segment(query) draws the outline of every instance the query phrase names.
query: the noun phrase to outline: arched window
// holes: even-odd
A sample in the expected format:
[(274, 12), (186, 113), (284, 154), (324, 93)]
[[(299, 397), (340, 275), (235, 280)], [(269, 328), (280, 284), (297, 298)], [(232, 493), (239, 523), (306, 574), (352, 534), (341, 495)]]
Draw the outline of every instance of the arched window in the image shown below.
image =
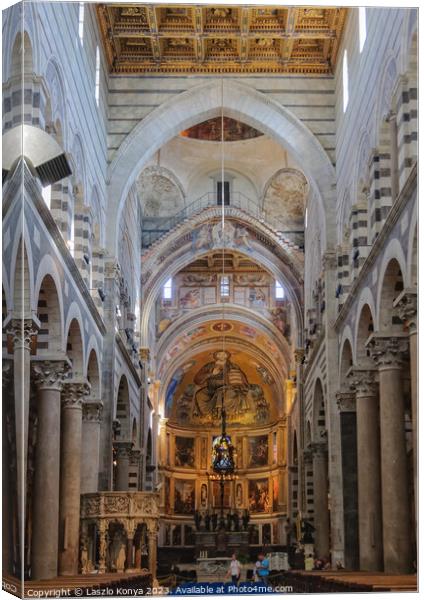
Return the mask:
[(346, 112), (347, 107), (349, 99), (349, 85), (348, 68), (348, 64), (347, 51), (345, 48), (343, 58), (343, 112)]
[(172, 277), (165, 282), (165, 283), (163, 287), (162, 298), (165, 300), (172, 300)]
[(95, 81), (95, 97), (97, 105), (98, 107), (99, 105), (100, 89), (100, 53), (99, 46), (97, 46), (96, 49), (96, 60)]
[(275, 282), (275, 297), (277, 300), (280, 299), (284, 299), (285, 296), (284, 289), (281, 283), (277, 280)]
[(359, 51), (362, 52), (365, 42), (367, 34), (366, 13), (366, 7), (359, 7)]
[(84, 28), (84, 3), (80, 1), (79, 5), (78, 22), (78, 33), (81, 44), (83, 44)]

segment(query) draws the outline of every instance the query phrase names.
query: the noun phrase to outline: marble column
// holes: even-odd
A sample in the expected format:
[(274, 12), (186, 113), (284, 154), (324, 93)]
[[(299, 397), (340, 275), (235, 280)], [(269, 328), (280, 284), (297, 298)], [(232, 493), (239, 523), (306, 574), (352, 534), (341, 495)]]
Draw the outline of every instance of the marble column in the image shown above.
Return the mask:
[(155, 520), (148, 524), (148, 548), (149, 570), (152, 576), (152, 586), (158, 586), (157, 577), (157, 545), (158, 539), (157, 524)]
[(26, 502), (27, 490), (27, 466), (28, 444), (29, 416), (30, 392), (30, 370), (31, 338), (38, 332), (38, 327), (32, 319), (12, 319), (7, 329), (7, 335), (11, 335), (13, 339), (13, 376), (15, 419), (16, 450), (17, 500), (20, 558), (20, 569), (24, 568), (25, 527), (27, 512)]
[(315, 443), (311, 445), (313, 470), (314, 508), (315, 546), (315, 553), (318, 558), (329, 558), (330, 546), (329, 540), (330, 530), (330, 525), (328, 505), (328, 456), (327, 445), (324, 443)]
[(382, 515), (384, 566), (385, 573), (410, 573), (412, 566), (412, 550), (406, 445), (405, 439), (404, 396), (402, 380), (402, 372), (404, 368), (403, 358), (408, 346), (408, 340), (403, 336), (381, 336), (373, 334), (367, 344), (373, 358), (378, 365), (380, 394), (381, 476), (382, 500)]
[(106, 564), (107, 542), (107, 538), (106, 523), (102, 518), (99, 523), (98, 529), (99, 533), (99, 573), (106, 573)]
[(134, 538), (135, 528), (133, 523), (127, 525), (127, 536), (126, 559), (126, 564), (125, 571), (130, 572), (134, 570)]
[(417, 394), (418, 390), (417, 375), (417, 370), (418, 366), (417, 359), (418, 338), (417, 319), (418, 315), (417, 310), (417, 293), (415, 289), (404, 289), (396, 299), (393, 306), (397, 309), (398, 315), (402, 320), (408, 329), (409, 335), (409, 353), (410, 365), (411, 387), (411, 414), (412, 428), (414, 486), (415, 512), (415, 526), (417, 521), (416, 515), (418, 506), (417, 497)]
[(349, 373), (349, 379), (356, 395), (357, 443), (358, 487), (358, 518), (359, 540), (359, 562), (360, 570), (369, 571), (379, 571), (383, 569), (382, 521), (381, 508), (381, 474), (380, 449), (379, 416), (377, 374), (375, 370), (355, 369)]
[(84, 397), (90, 393), (90, 385), (84, 380), (69, 380), (64, 386), (62, 397), (61, 462), (60, 485), (60, 529), (59, 552), (59, 575), (74, 575), (78, 574), (79, 542), (80, 506), (81, 460), (82, 424), (82, 406)]
[(82, 412), (82, 443), (81, 450), (83, 458), (81, 465), (81, 494), (98, 492), (99, 460), (100, 430), (103, 408), (102, 402), (94, 400), (90, 400), (83, 403)]
[(129, 470), (131, 451), (133, 446), (132, 442), (116, 441), (115, 440), (114, 445), (116, 449), (116, 458), (117, 462), (115, 487), (116, 491), (128, 491), (129, 487)]
[(35, 456), (35, 468), (33, 488), (33, 508), (32, 555), (31, 570), (33, 579), (49, 579), (57, 576), (57, 560), (59, 532), (59, 490), (60, 454), (61, 392), (66, 375), (70, 368), (70, 364), (66, 359), (56, 361), (37, 361), (32, 364), (38, 391), (37, 408), (38, 419), (37, 440)]

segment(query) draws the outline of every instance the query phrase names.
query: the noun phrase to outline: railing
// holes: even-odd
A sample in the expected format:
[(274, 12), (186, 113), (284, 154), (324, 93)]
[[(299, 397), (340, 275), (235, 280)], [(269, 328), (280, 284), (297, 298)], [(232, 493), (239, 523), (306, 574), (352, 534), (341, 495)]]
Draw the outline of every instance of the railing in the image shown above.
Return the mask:
[[(145, 218), (143, 222), (142, 237), (142, 248), (147, 248), (154, 242), (181, 222), (208, 208), (215, 207), (222, 208), (222, 204), (218, 200), (218, 194), (211, 192), (207, 192), (187, 206), (181, 211), (175, 215), (170, 217), (165, 217)], [(301, 247), (303, 246), (304, 234), (304, 230), (283, 230), (280, 220), (267, 214), (258, 203), (241, 192), (233, 192), (230, 197), (229, 203), (224, 205), (224, 212), (228, 209), (236, 208), (244, 211), (255, 218), (268, 225), (284, 237)]]

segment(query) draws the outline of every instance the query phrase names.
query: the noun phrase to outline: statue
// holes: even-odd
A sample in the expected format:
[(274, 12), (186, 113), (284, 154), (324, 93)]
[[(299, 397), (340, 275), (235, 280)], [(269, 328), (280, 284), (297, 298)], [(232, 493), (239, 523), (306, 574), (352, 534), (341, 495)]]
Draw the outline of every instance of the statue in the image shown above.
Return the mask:
[(81, 573), (83, 574), (87, 574), (88, 570), (88, 561), (89, 563), (88, 556), (88, 551), (85, 542), (82, 546), (81, 551), (81, 556), (80, 560), (81, 564)]
[(122, 543), (116, 560), (116, 569), (118, 573), (124, 572), (126, 557), (125, 547)]

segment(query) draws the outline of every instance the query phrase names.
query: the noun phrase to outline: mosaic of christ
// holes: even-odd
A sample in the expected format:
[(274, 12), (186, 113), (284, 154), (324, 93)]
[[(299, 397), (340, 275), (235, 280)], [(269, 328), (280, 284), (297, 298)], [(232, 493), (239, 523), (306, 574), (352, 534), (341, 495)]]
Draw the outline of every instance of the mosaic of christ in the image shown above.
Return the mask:
[[(183, 378), (180, 396), (174, 386), (176, 403), (172, 415), (177, 421), (201, 425), (205, 424), (214, 425), (219, 424), (222, 404), (224, 406), (229, 424), (253, 424), (264, 423), (269, 420), (269, 403), (267, 399), (263, 384), (254, 382), (257, 376), (248, 365), (244, 369), (234, 360), (230, 351), (218, 350), (212, 356), (200, 369), (194, 370), (188, 376)], [(169, 408), (171, 399), (168, 395), (173, 386), (171, 380), (167, 395), (167, 404)]]

